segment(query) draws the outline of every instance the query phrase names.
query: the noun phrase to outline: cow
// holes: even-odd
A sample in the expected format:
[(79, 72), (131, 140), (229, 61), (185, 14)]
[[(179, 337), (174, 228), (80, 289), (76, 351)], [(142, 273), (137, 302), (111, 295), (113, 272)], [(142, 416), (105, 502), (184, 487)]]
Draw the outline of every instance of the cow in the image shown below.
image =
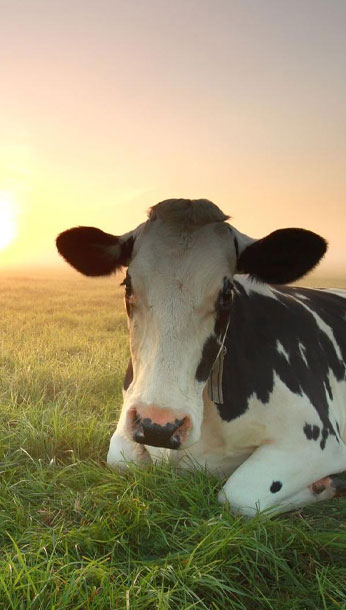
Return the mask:
[(131, 357), (124, 383), (124, 400), (117, 427), (111, 439), (107, 460), (110, 466), (122, 468), (132, 461), (141, 464), (166, 459), (180, 468), (192, 469), (199, 466), (226, 480), (219, 494), (219, 502), (230, 504), (231, 510), (250, 517), (261, 511), (275, 514), (341, 495), (345, 492), (345, 483), (331, 474), (346, 471), (346, 291), (311, 289), (285, 285), (301, 278), (320, 261), (327, 249), (326, 240), (313, 232), (297, 228), (278, 229), (261, 239), (250, 238), (236, 229), (219, 207), (207, 200), (172, 199), (160, 202), (149, 210), (148, 219), (133, 230), (121, 236), (115, 236), (92, 227), (76, 227), (63, 232), (57, 238), (58, 252), (78, 271), (88, 276), (110, 275), (122, 267), (127, 267), (124, 288), (130, 340)]

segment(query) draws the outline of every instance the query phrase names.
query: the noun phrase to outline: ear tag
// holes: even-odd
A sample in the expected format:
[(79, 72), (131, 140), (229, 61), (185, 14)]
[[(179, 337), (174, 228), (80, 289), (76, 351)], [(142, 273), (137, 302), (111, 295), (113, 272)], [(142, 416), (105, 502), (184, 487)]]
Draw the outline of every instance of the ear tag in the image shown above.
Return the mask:
[(222, 390), (223, 371), (224, 359), (227, 352), (227, 348), (223, 345), (219, 354), (213, 366), (207, 382), (207, 387), (209, 398), (214, 402), (218, 404), (223, 404), (223, 388)]

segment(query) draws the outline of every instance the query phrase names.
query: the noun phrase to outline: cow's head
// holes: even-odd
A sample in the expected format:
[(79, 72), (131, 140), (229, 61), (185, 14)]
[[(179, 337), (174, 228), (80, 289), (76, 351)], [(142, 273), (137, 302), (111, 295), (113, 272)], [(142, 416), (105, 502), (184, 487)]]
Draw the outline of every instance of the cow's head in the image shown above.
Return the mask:
[(291, 282), (301, 277), (316, 265), (326, 251), (326, 243), (323, 238), (309, 231), (294, 228), (277, 230), (261, 240), (250, 239), (226, 222), (228, 218), (217, 206), (206, 200), (173, 199), (161, 202), (151, 209), (148, 220), (131, 232), (119, 237), (88, 227), (73, 228), (59, 235), (57, 242), (58, 250), (69, 263), (85, 275), (97, 276), (110, 274), (123, 266), (128, 266), (125, 282), (125, 300), (129, 326), (133, 377), (125, 395), (120, 424), (125, 436), (140, 443), (176, 449), (190, 446), (200, 438), (203, 413), (203, 390), (223, 343), (232, 311), (233, 278), (236, 273), (249, 273), (255, 280), (277, 284)]

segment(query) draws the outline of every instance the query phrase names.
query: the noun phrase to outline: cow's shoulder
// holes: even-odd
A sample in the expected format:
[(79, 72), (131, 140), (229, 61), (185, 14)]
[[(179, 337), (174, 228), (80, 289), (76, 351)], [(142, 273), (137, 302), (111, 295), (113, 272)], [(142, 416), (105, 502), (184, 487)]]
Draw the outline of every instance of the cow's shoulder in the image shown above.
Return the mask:
[(341, 383), (345, 378), (346, 344), (345, 296), (329, 291), (287, 286), (271, 286), (252, 281), (249, 277), (236, 276), (234, 283), (235, 290), (232, 313), (225, 344), (227, 350), (224, 361), (222, 387), (223, 391), (223, 403), (218, 405), (220, 416), (226, 421), (231, 421), (245, 413), (248, 409), (250, 397), (257, 400), (264, 408), (271, 402), (277, 378), (287, 391), (287, 396), (302, 396), (315, 408), (325, 427), (329, 427), (329, 404), (334, 399), (331, 378)]

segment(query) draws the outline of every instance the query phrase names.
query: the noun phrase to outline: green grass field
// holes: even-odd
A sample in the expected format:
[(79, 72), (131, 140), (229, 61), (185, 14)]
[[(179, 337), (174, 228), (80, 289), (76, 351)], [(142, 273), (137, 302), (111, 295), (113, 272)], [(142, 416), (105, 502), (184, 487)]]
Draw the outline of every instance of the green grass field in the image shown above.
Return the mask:
[(109, 440), (115, 427), (121, 403), (121, 387), (128, 356), (127, 330), (118, 278), (103, 280), (83, 278), (76, 273), (1, 273), (0, 280), (0, 446), (1, 450), (0, 505), (0, 608), (17, 610), (60, 609), (188, 610), (261, 609), (286, 610), (346, 609), (346, 500), (339, 499), (271, 519), (259, 516), (250, 521), (232, 516), (215, 501), (220, 482), (200, 471), (181, 476), (168, 466), (139, 469), (133, 466), (124, 474), (110, 471), (105, 463)]

